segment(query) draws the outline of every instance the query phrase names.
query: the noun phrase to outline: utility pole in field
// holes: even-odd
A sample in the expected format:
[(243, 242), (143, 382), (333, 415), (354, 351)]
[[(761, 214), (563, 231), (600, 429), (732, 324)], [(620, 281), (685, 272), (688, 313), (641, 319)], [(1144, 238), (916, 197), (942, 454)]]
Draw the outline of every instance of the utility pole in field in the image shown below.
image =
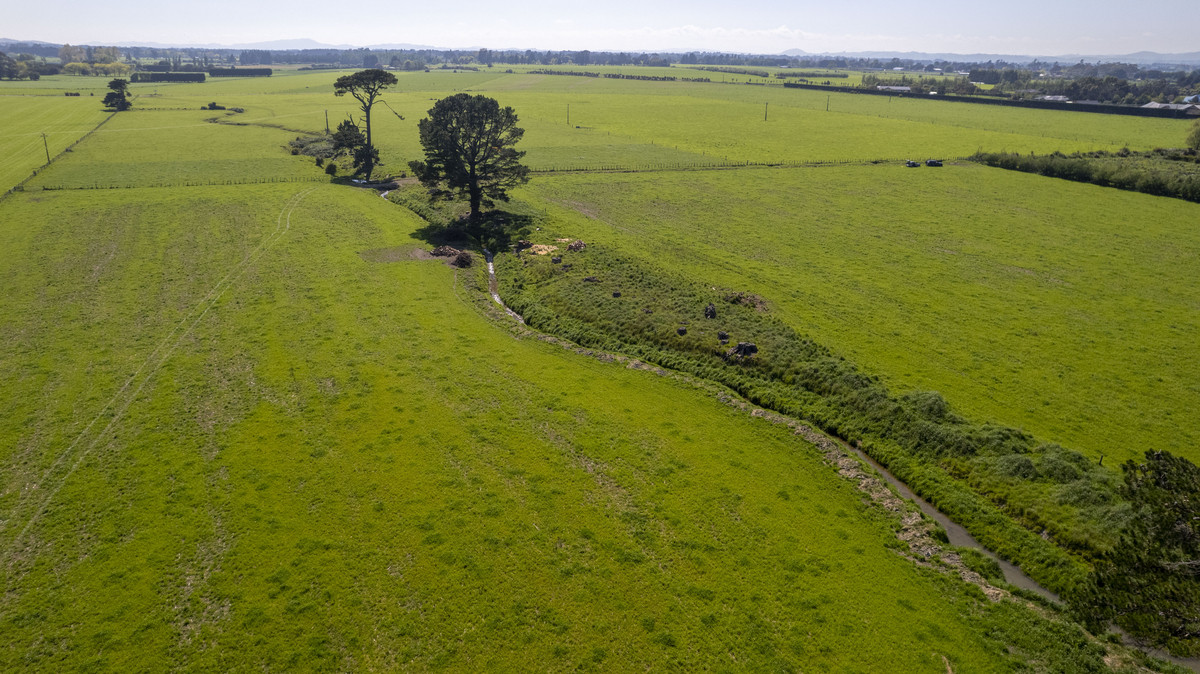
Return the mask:
[(47, 166), (51, 161), (50, 156), (48, 150), (48, 146), (46, 134), (44, 132), (41, 134), (43, 139), (45, 151), (46, 152)]
[(768, 112), (769, 102), (768, 102), (764, 104), (764, 121), (767, 121), (768, 117)]

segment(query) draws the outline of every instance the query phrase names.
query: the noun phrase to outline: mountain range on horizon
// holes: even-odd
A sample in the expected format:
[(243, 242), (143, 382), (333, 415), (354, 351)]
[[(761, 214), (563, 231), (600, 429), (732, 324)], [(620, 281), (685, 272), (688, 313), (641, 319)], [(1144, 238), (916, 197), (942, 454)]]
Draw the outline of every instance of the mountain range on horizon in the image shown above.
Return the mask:
[[(893, 51), (874, 51), (810, 52), (796, 48), (777, 53), (751, 54), (764, 56), (815, 57), (819, 56), (857, 58), (890, 59), (894, 58), (923, 61), (948, 61), (984, 63), (990, 61), (1003, 61), (1011, 63), (1026, 63), (1034, 61), (1057, 62), (1118, 62), (1142, 65), (1173, 65), (1200, 66), (1200, 51), (1181, 53), (1163, 53), (1142, 51), (1126, 54), (1100, 54), (1026, 55), (977, 53), (963, 54), (945, 52)], [(186, 44), (126, 41), (122, 42), (86, 42), (79, 45), (100, 46), (195, 49), (253, 49), (276, 50), (331, 49), (434, 50), (476, 51), (482, 46), (458, 47), (443, 47), (404, 43), (361, 45), (321, 43), (308, 38), (298, 38), (234, 44)], [(642, 49), (638, 50), (591, 50), (600, 52), (613, 51), (641, 53), (683, 53), (696, 52), (741, 53), (707, 49)], [(27, 44), (45, 46), (61, 46), (61, 43), (0, 38), (0, 47), (12, 44)], [(534, 49), (531, 47), (494, 48), (499, 51)], [(551, 50), (535, 49), (539, 51), (580, 51), (576, 50)]]

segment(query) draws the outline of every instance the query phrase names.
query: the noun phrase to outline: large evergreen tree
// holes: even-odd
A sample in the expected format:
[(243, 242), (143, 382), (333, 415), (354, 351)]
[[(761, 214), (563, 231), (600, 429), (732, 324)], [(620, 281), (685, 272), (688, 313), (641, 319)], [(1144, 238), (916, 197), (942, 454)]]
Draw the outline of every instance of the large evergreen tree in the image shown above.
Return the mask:
[(491, 207), (495, 200), (508, 201), (508, 190), (528, 181), (528, 168), (519, 163), (525, 153), (512, 148), (523, 136), (524, 130), (516, 126), (518, 119), (512, 107), (501, 108), (496, 100), (485, 96), (461, 93), (439, 100), (429, 112), (429, 117), (419, 122), (420, 139), (425, 155), (425, 161), (411, 161), (410, 166), (420, 181), (435, 191), (435, 196), (447, 197), (455, 194), (468, 197), (472, 221), (478, 221), (483, 206)]
[(124, 79), (114, 79), (109, 82), (108, 87), (112, 90), (105, 97), (103, 101), (103, 105), (108, 108), (112, 108), (118, 111), (128, 110), (131, 106), (128, 96), (128, 82)]

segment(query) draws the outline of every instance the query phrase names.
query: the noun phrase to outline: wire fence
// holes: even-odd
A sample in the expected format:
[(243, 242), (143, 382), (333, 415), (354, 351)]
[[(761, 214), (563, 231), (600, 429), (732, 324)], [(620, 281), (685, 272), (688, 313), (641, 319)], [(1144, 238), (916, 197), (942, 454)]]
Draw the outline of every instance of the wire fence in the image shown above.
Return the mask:
[[(140, 188), (173, 188), (211, 186), (287, 183), (302, 183), (331, 182), (329, 175), (319, 176), (274, 176), (205, 180), (201, 179), (181, 180), (160, 180), (152, 182), (118, 183), (69, 184), (51, 185), (43, 185), (38, 188), (44, 191), (73, 190), (133, 189)], [(16, 191), (24, 191), (22, 187)]]
[(36, 169), (28, 176), (17, 184), (10, 188), (2, 195), (0, 195), (0, 202), (14, 193), (23, 191), (26, 184), (38, 175), (38, 173), (51, 165), (57, 160), (67, 153), (72, 151), (77, 145), (89, 137), (115, 116), (118, 113), (115, 111), (110, 114), (93, 128), (70, 144), (46, 163)]
[[(743, 160), (739, 161), (715, 160), (688, 162), (648, 162), (644, 163), (546, 166), (529, 168), (531, 173), (574, 173), (597, 172), (645, 172), (758, 168), (799, 168), (889, 164), (902, 164), (912, 158), (896, 158), (859, 158), (812, 160), (777, 160), (765, 161)], [(965, 159), (965, 157), (938, 157), (944, 161), (957, 161)]]
[[(806, 168), (903, 164), (908, 159), (900, 158), (852, 159), (820, 160), (731, 161), (655, 162), (624, 164), (612, 163), (589, 165), (544, 166), (531, 168), (530, 172), (536, 174), (572, 173), (629, 173), (679, 171), (778, 168)], [(315, 183), (332, 181), (327, 175), (311, 176), (270, 176), (212, 179), (159, 180), (149, 182), (138, 182), (43, 185), (37, 188), (44, 191), (155, 188), (171, 188), (288, 183)], [(967, 157), (944, 157), (942, 161), (962, 161)], [(26, 191), (23, 182), (9, 191)]]

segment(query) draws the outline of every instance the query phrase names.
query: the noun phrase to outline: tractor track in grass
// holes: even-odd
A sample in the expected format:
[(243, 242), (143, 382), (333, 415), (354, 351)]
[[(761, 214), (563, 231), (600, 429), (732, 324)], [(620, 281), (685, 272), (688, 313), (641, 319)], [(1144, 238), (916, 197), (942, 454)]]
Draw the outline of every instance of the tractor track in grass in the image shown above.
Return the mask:
[[(164, 336), (136, 369), (68, 446), (59, 453), (49, 468), (44, 470), (39, 481), (25, 486), (21, 497), (8, 518), (0, 527), (0, 532), (20, 526), (19, 530), (5, 546), (0, 558), (8, 572), (11, 587), (13, 561), (21, 554), (21, 544), (68, 480), (88, 457), (115, 428), (146, 385), (170, 358), (184, 338), (191, 333), (207, 314), (248, 269), (290, 231), (292, 214), (307, 195), (318, 188), (313, 187), (297, 192), (290, 197), (278, 214), (275, 229), (265, 236), (258, 246), (229, 268), (190, 311)], [(106, 416), (110, 418), (98, 432), (94, 430)]]

